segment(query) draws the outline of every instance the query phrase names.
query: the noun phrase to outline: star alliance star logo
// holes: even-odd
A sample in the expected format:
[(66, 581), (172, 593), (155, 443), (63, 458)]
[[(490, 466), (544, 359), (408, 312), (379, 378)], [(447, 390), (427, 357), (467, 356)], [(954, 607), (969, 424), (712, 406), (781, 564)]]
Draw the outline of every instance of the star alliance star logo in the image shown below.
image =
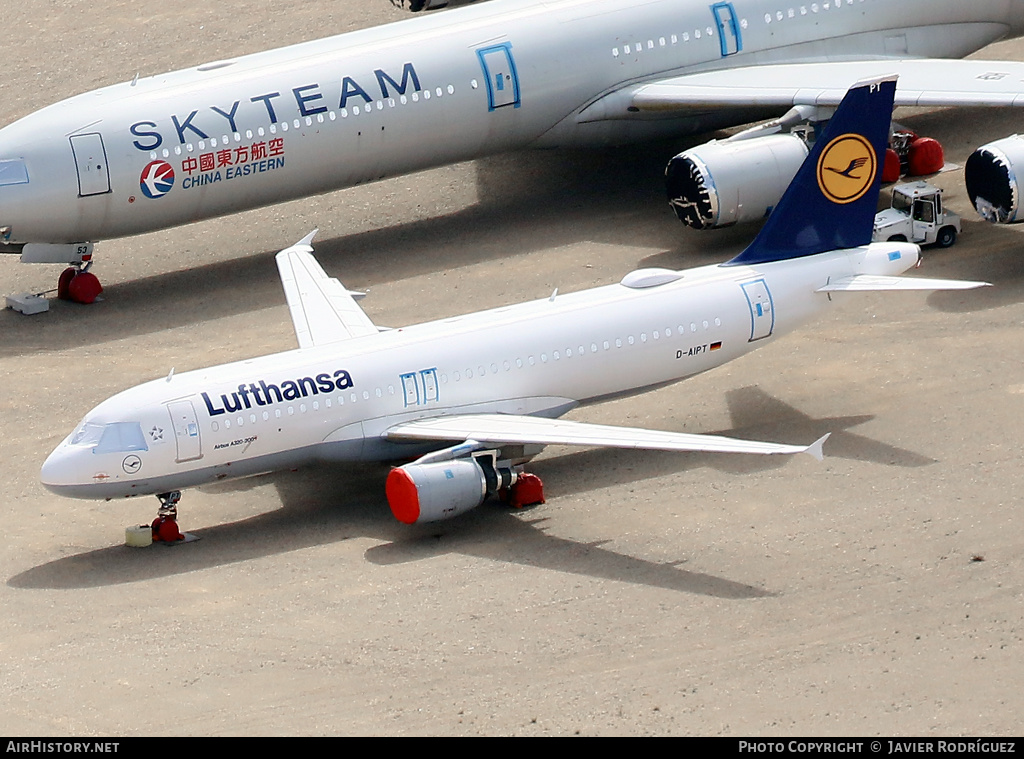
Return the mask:
[(155, 426), (150, 430), (150, 436), (153, 441), (159, 441), (163, 439), (163, 429)]

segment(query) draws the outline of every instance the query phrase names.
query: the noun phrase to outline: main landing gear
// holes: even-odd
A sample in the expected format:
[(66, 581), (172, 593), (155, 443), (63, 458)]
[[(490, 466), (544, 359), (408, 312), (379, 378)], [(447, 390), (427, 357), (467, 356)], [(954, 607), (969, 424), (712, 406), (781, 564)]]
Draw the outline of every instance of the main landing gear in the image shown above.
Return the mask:
[(82, 264), (70, 266), (63, 271), (58, 280), (57, 298), (83, 304), (92, 304), (103, 290), (97, 277), (89, 271), (93, 262), (90, 260)]

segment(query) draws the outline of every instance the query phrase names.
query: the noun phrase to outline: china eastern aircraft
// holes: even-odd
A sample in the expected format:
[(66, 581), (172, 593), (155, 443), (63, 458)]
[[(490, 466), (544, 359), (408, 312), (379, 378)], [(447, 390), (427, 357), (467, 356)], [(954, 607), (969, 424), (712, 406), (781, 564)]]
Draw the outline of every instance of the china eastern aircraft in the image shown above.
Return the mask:
[[(895, 72), (902, 77), (897, 105), (1006, 105), (1024, 101), (1024, 63), (942, 60), (960, 58), (998, 39), (1024, 33), (1024, 0), (739, 0), (716, 2), (705, 0), (491, 0), (373, 28), (117, 84), (64, 100), (0, 129), (0, 251), (20, 253), (23, 261), (81, 264), (92, 259), (92, 242), (170, 227), (493, 153), (530, 147), (593, 146), (704, 131), (798, 108), (796, 117), (824, 119), (854, 81)], [(807, 151), (791, 143), (784, 149), (766, 133), (736, 151), (717, 152), (705, 177), (696, 166), (698, 211), (711, 227), (764, 213), (764, 190), (778, 198)], [(77, 289), (86, 301), (99, 284), (90, 273)]]
[(391, 471), (384, 489), (395, 517), (407, 524), (445, 519), (476, 507), (496, 491), (507, 490), (515, 504), (543, 499), (538, 483), (520, 467), (544, 445), (604, 446), (663, 450), (822, 455), (823, 438), (808, 446), (739, 440), (726, 437), (597, 425), (557, 419), (580, 404), (660, 386), (709, 370), (772, 341), (826, 308), (834, 293), (867, 290), (970, 288), (982, 283), (898, 278), (919, 260), (919, 247), (910, 243), (870, 243), (895, 86), (894, 76), (851, 89), (779, 204), (751, 245), (727, 263), (686, 270), (646, 269), (630, 272), (618, 284), (386, 331), (374, 325), (347, 289), (324, 272), (312, 255), (311, 235), (276, 256), (299, 346), (297, 350), (165, 377), (117, 394), (93, 409), (42, 465), (44, 486), (63, 496), (106, 499), (156, 494), (161, 500), (161, 529), (173, 520), (182, 488), (320, 461), (416, 459)]

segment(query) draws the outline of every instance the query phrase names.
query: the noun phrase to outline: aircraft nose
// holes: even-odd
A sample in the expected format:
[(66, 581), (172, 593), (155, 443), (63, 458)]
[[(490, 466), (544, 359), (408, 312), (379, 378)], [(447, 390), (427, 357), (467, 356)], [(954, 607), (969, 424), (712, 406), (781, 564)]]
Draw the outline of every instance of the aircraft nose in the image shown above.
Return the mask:
[(90, 482), (82, 482), (78, 457), (66, 442), (62, 442), (47, 458), (42, 465), (40, 473), (40, 481), (48, 490), (56, 494), (69, 497), (87, 497), (82, 493), (89, 488)]
[(42, 484), (52, 492), (59, 493), (62, 487), (67, 484), (67, 467), (64, 461), (65, 446), (62, 444), (47, 457), (41, 468), (40, 479)]

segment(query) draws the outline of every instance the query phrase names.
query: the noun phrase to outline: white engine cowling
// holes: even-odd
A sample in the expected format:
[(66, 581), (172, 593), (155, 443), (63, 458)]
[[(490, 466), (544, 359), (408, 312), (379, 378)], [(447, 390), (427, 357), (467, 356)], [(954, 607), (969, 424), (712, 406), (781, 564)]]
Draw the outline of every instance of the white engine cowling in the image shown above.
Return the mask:
[(412, 524), (438, 521), (452, 518), (475, 508), (483, 503), (488, 496), (516, 484), (519, 475), (508, 461), (498, 462), (495, 451), (482, 451), (469, 457), (432, 460), (433, 454), (417, 461), (391, 470), (386, 482), (386, 496), (394, 516), (403, 523)]
[(451, 518), (475, 508), (483, 503), (487, 495), (487, 484), (484, 471), (472, 457), (454, 460), (423, 464), (412, 463), (392, 469), (386, 481), (386, 495), (391, 509), (396, 519), (406, 524), (438, 521)]
[(760, 220), (771, 212), (808, 154), (807, 144), (800, 137), (790, 134), (775, 134), (746, 140), (713, 141), (683, 152), (673, 158), (666, 167), (666, 184), (670, 203), (681, 221), (695, 229), (707, 229)]
[(972, 203), (982, 218), (995, 223), (1013, 223), (1024, 221), (1020, 213), (1020, 181), (1017, 173), (1024, 170), (1024, 137), (1014, 135), (979, 147), (967, 160), (964, 173), (967, 192)]

